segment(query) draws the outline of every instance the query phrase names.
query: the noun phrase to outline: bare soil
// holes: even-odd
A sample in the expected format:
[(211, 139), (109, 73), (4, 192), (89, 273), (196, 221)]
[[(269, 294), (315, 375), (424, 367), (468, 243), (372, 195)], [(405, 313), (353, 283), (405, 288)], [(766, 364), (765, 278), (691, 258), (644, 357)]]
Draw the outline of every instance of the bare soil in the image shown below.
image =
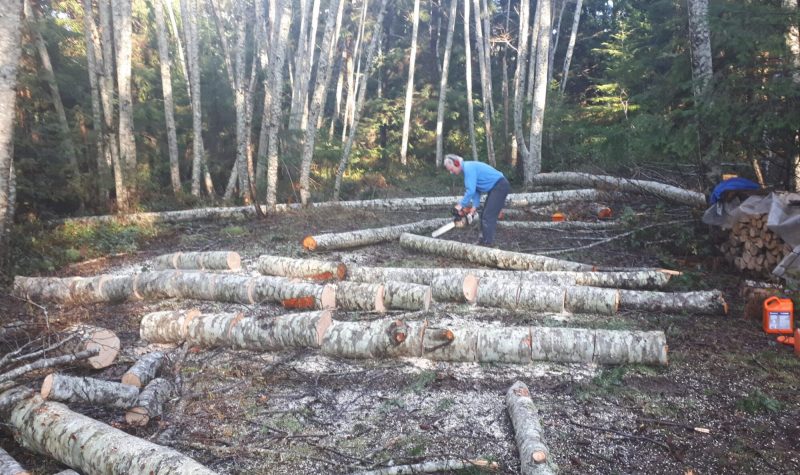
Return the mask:
[[(561, 472), (575, 474), (739, 474), (800, 473), (800, 358), (760, 330), (760, 322), (741, 318), (742, 303), (737, 290), (744, 276), (690, 249), (710, 230), (698, 226), (686, 208), (667, 213), (643, 203), (626, 213), (632, 224), (622, 231), (661, 221), (687, 220), (686, 224), (657, 227), (619, 239), (608, 239), (623, 231), (563, 232), (498, 230), (498, 248), (527, 252), (600, 245), (557, 255), (563, 258), (608, 267), (667, 267), (686, 272), (672, 284), (670, 290), (723, 289), (732, 308), (728, 316), (703, 316), (631, 312), (615, 316), (537, 314), (442, 303), (406, 318), (445, 320), (478, 320), (488, 325), (535, 324), (617, 329), (665, 330), (670, 350), (670, 363), (666, 368), (639, 365), (609, 366), (548, 363), (529, 365), (446, 363), (415, 359), (369, 361), (330, 358), (313, 351), (270, 353), (179, 348), (173, 373), (182, 393), (171, 401), (164, 416), (141, 429), (127, 426), (122, 413), (91, 407), (73, 406), (77, 410), (148, 440), (177, 449), (222, 474), (310, 474), (345, 473), (437, 459), (489, 459), (499, 463), (499, 473), (519, 473), (518, 454), (504, 400), (505, 390), (518, 379), (528, 385), (538, 408), (550, 451)], [(442, 213), (350, 211), (299, 211), (250, 222), (184, 224), (168, 228), (142, 253), (93, 261), (58, 271), (62, 276), (136, 272), (148, 268), (148, 259), (162, 253), (188, 250), (229, 250), (241, 252), (246, 272), (253, 272), (257, 256), (265, 253), (299, 257), (308, 255), (298, 243), (305, 235), (398, 224), (438, 216)], [(285, 311), (274, 305), (247, 306), (189, 301), (142, 302), (73, 308), (37, 307), (6, 297), (0, 299), (0, 317), (4, 322), (27, 321), (58, 327), (80, 319), (116, 330), (125, 348), (118, 364), (93, 376), (117, 380), (137, 355), (149, 349), (138, 339), (138, 322), (145, 313), (161, 309), (198, 307), (205, 311), (238, 311), (265, 318)], [(315, 257), (365, 265), (463, 267), (464, 263), (405, 251), (394, 243), (320, 254)], [(18, 448), (5, 431), (1, 446), (36, 473), (52, 473), (64, 467)], [(453, 230), (443, 238), (469, 242), (478, 241), (477, 228)], [(338, 312), (335, 319), (371, 319), (377, 315)], [(567, 210), (572, 219), (586, 218), (577, 204)], [(38, 389), (43, 374), (29, 384)], [(4, 341), (6, 352), (18, 339)]]

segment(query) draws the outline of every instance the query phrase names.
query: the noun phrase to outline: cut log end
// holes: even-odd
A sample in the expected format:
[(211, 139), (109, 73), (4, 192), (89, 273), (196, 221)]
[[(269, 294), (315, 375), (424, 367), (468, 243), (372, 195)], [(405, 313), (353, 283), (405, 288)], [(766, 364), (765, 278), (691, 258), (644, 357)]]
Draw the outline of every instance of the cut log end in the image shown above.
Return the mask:
[(322, 310), (319, 314), (319, 319), (317, 323), (317, 343), (321, 346), (325, 335), (333, 323), (332, 316), (332, 312), (329, 310)]
[(601, 207), (597, 209), (597, 213), (596, 214), (598, 219), (609, 219), (612, 217), (613, 213), (611, 208), (609, 207)]
[[(326, 284), (321, 292), (320, 303), (320, 309), (336, 309), (336, 285)], [(381, 299), (383, 297), (381, 294)]]
[(91, 357), (87, 361), (90, 366), (95, 369), (101, 369), (110, 366), (116, 358), (120, 349), (120, 339), (112, 332), (105, 329), (97, 329), (92, 333), (89, 341), (86, 346), (87, 350), (97, 348), (100, 352), (95, 356)]
[(129, 425), (142, 427), (147, 425), (150, 419), (146, 409), (141, 407), (135, 407), (127, 410), (125, 417), (126, 421)]
[(385, 290), (383, 285), (380, 285), (375, 295), (374, 307), (374, 311), (382, 313), (387, 311), (386, 306), (384, 302)]
[(302, 240), (302, 244), (305, 249), (310, 251), (314, 251), (317, 247), (317, 243), (314, 237), (310, 235), (308, 236), (307, 236)]
[[(131, 373), (125, 373), (121, 379), (121, 383), (127, 385), (133, 386), (138, 388), (142, 388), (142, 382), (139, 376)], [(41, 395), (45, 398), (44, 394)], [(42, 389), (44, 390), (44, 385)]]
[(332, 272), (321, 272), (323, 273), (314, 274), (307, 277), (309, 280), (322, 281), (326, 281), (330, 280), (334, 277)]
[(539, 464), (544, 463), (547, 459), (547, 453), (543, 451), (534, 451), (531, 457), (533, 461), (535, 464)]
[(236, 252), (228, 252), (226, 261), (227, 263), (228, 269), (233, 270), (241, 270), (241, 259), (240, 255)]
[(464, 297), (467, 302), (471, 304), (475, 302), (477, 298), (477, 290), (479, 282), (479, 278), (471, 274), (469, 274), (464, 277), (463, 285), (463, 289)]
[(50, 374), (45, 377), (40, 390), (40, 394), (44, 399), (48, 399), (48, 398), (52, 391), (53, 387), (54, 375)]
[(347, 266), (343, 263), (338, 263), (337, 266), (336, 272), (336, 276), (338, 280), (343, 280), (346, 278), (347, 272)]

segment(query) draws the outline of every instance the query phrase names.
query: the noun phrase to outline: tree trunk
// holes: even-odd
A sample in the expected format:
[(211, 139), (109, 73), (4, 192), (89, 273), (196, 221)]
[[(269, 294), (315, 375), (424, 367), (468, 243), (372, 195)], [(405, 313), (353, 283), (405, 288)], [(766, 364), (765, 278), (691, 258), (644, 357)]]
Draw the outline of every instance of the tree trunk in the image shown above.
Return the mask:
[(694, 94), (696, 99), (704, 95), (713, 75), (712, 64), (712, 55), (710, 39), (710, 31), (708, 21), (708, 0), (687, 0), (689, 13), (688, 14), (690, 35), (693, 87)]
[(356, 472), (352, 475), (400, 475), (424, 473), (454, 472), (458, 473), (462, 471), (477, 470), (499, 471), (499, 463), (482, 459), (474, 459), (472, 460), (444, 460), (440, 461), (432, 460), (406, 465), (397, 465), (389, 467), (366, 471)]
[(385, 290), (383, 284), (372, 284), (343, 281), (336, 284), (336, 309), (348, 310), (376, 312), (386, 312), (386, 307), (384, 301)]
[(310, 171), (313, 158), (316, 133), (316, 126), (317, 120), (324, 107), (327, 88), (331, 73), (330, 63), (333, 46), (338, 42), (338, 38), (334, 38), (334, 31), (338, 32), (342, 19), (344, 3), (340, 0), (332, 0), (329, 9), (316, 74), (316, 82), (310, 106), (308, 123), (305, 130), (301, 164), (300, 191), (301, 203), (305, 206), (309, 205), (310, 195)]
[(476, 299), (479, 279), (471, 274), (466, 273), (461, 275), (441, 275), (429, 280), (433, 298), (437, 301), (448, 301), (474, 303)]
[(718, 290), (689, 292), (663, 292), (623, 290), (620, 293), (620, 305), (622, 309), (647, 311), (652, 312), (685, 313), (717, 315), (728, 315), (728, 306), (722, 293)]
[(534, 176), (542, 171), (542, 152), (543, 126), (548, 84), (547, 80), (549, 49), (551, 34), (551, 0), (539, 0), (540, 5), (536, 8), (540, 9), (539, 20), (539, 31), (536, 52), (535, 81), (530, 134), (528, 160), (524, 161), (524, 183), (528, 186), (532, 185)]
[(565, 56), (563, 70), (560, 85), (560, 94), (563, 96), (567, 82), (569, 69), (576, 41), (582, 9), (582, 4), (583, 0), (576, 0), (576, 4), (571, 32), (567, 50)]
[(149, 383), (139, 394), (134, 406), (129, 409), (125, 415), (126, 422), (133, 426), (146, 426), (153, 417), (160, 417), (163, 413), (163, 406), (175, 391), (175, 386), (168, 380), (161, 378), (156, 378)]
[(170, 177), (173, 193), (177, 196), (181, 191), (178, 150), (174, 112), (174, 106), (171, 77), (171, 63), (165, 22), (163, 10), (163, 0), (153, 0), (152, 7), (155, 13), (157, 39), (158, 43), (159, 60), (164, 104), (164, 108), (170, 168)]
[(183, 47), (183, 43), (181, 40), (181, 33), (178, 27), (171, 1), (163, 1), (163, 6), (167, 11), (170, 21), (171, 31), (176, 43), (177, 53), (181, 68), (180, 67), (182, 75), (187, 88), (187, 95), (191, 98), (191, 91), (188, 67)]
[(20, 26), (22, 19), (22, 5), (17, 3), (15, 7), (7, 9), (0, 17), (0, 104), (4, 104), (0, 109), (0, 244), (6, 249), (6, 235), (13, 221), (13, 215), (8, 212), (14, 207), (10, 199), (11, 181), (11, 172), (13, 165), (13, 147), (17, 68), (20, 55)]
[(595, 270), (593, 266), (585, 264), (534, 255), (502, 250), (431, 238), (405, 233), (400, 236), (400, 245), (405, 248), (468, 261), (477, 264), (506, 269), (525, 270), (552, 270), (589, 271)]
[(120, 382), (125, 385), (129, 385), (137, 388), (141, 388), (146, 385), (157, 376), (165, 362), (165, 353), (160, 351), (156, 351), (146, 354), (139, 358), (123, 375)]
[(523, 112), (525, 104), (526, 74), (526, 67), (527, 61), (523, 60), (528, 57), (530, 0), (520, 0), (518, 45), (517, 50), (517, 58), (514, 79), (514, 135), (516, 139), (518, 153), (522, 155), (522, 162), (525, 163), (528, 159), (528, 149), (526, 145), (523, 130)]
[(504, 221), (498, 221), (498, 227), (509, 229), (558, 229), (562, 230), (581, 229), (608, 229), (621, 226), (621, 222), (607, 221), (603, 222), (571, 221)]
[(30, 472), (26, 470), (9, 454), (4, 450), (0, 447), (0, 473), (7, 475), (30, 475)]
[(415, 67), (417, 48), (417, 41), (419, 25), (419, 20), (420, 0), (414, 0), (414, 6), (412, 16), (412, 32), (408, 71), (408, 78), (406, 90), (401, 146), (401, 164), (405, 166), (407, 163), (407, 157), (409, 136), (412, 104), (413, 100)]
[(135, 387), (129, 385), (87, 377), (74, 377), (56, 373), (46, 376), (41, 387), (40, 394), (43, 399), (68, 403), (85, 403), (113, 408), (127, 409), (133, 406), (139, 396), (139, 390)]
[(112, 0), (112, 7), (117, 75), (119, 122), (118, 132), (119, 136), (120, 159), (127, 171), (128, 207), (136, 205), (138, 201), (137, 194), (137, 161), (132, 106), (133, 100), (131, 88), (132, 77), (131, 72), (132, 37), (132, 3), (127, 0)]
[[(302, 7), (300, 28), (297, 45), (297, 50), (295, 60), (295, 76), (290, 113), (289, 128), (297, 130), (306, 130), (309, 118), (308, 103), (308, 95), (316, 43), (317, 27), (319, 18), (320, 0), (313, 0), (313, 7), (310, 0), (306, 0)], [(321, 72), (320, 65), (325, 54), (326, 48), (322, 47), (320, 51), (317, 70)], [(329, 5), (329, 19), (336, 9), (335, 5)], [(309, 5), (312, 11), (309, 17), (308, 13)], [(310, 25), (306, 25), (306, 21), (310, 21)]]
[[(478, 60), (480, 72), (484, 123), (487, 154), (488, 160), (491, 165), (496, 166), (492, 130), (493, 107), (492, 103), (491, 80), (490, 57), (490, 50), (488, 50), (488, 41), (485, 40), (483, 32), (482, 21), (483, 14), (481, 8), (480, 0), (473, 0), (476, 35), (476, 41), (478, 48)], [(488, 36), (491, 32), (488, 29), (486, 33)]]
[(386, 308), (391, 309), (421, 310), (426, 311), (429, 309), (432, 298), (432, 290), (430, 286), (398, 281), (387, 281), (383, 284), (384, 290), (384, 303)]
[(368, 79), (373, 71), (375, 64), (375, 52), (381, 35), (383, 20), (386, 8), (387, 0), (381, 0), (379, 10), (367, 53), (364, 76), (357, 81), (358, 85), (357, 97), (352, 107), (352, 121), (350, 125), (350, 131), (342, 153), (335, 180), (333, 197), (333, 201), (339, 201), (341, 185), (358, 127), (365, 98)]
[(544, 442), (543, 430), (539, 421), (538, 412), (531, 398), (529, 390), (524, 383), (517, 381), (506, 392), (506, 405), (514, 428), (515, 438), (520, 456), (521, 466), (520, 473), (524, 475), (536, 475), (555, 474), (556, 470), (549, 458), (549, 450)]
[(8, 421), (16, 440), (24, 447), (34, 452), (49, 456), (88, 475), (145, 475), (191, 473), (196, 475), (215, 473), (195, 461), (171, 449), (156, 445), (128, 434), (105, 424), (69, 410), (64, 404), (44, 401), (37, 395), (15, 404)]
[(558, 8), (559, 11), (558, 20), (553, 28), (554, 33), (554, 37), (551, 41), (548, 56), (548, 66), (547, 81), (549, 85), (553, 78), (554, 57), (560, 38), (561, 25), (567, 1), (568, 0), (557, 0), (553, 5), (553, 9)]
[(321, 347), (321, 352), (327, 355), (348, 358), (422, 357), (422, 348), (423, 336), (427, 322), (407, 322), (391, 319), (383, 319), (369, 322), (335, 322), (324, 335)]
[(472, 64), (471, 51), (470, 26), (470, 0), (464, 0), (464, 16), (463, 20), (464, 34), (465, 64), (466, 99), (467, 107), (469, 134), (473, 160), (479, 160), (475, 135), (474, 110), (472, 90)]
[(179, 269), (190, 270), (241, 270), (241, 257), (237, 252), (217, 251), (211, 252), (181, 252), (163, 255), (157, 257), (153, 259), (153, 270)]
[(332, 280), (343, 280), (347, 272), (347, 267), (342, 262), (331, 262), (312, 259), (297, 259), (286, 257), (267, 255), (261, 255), (258, 260), (257, 267), (258, 271), (263, 274), (268, 275), (303, 278), (302, 279), (323, 281)]
[[(789, 60), (788, 62), (791, 66), (793, 83), (797, 86), (800, 85), (800, 27), (796, 21), (790, 23), (785, 38), (786, 43), (789, 54)], [(794, 129), (794, 152), (791, 158), (794, 178), (792, 183), (794, 191), (800, 191), (800, 128)], [(783, 7), (789, 14), (796, 15), (798, 4), (798, 0), (783, 0)]]
[(192, 320), (202, 315), (199, 310), (194, 308), (187, 310), (165, 311), (154, 312), (144, 315), (141, 319), (139, 333), (141, 339), (151, 343), (162, 344), (179, 344), (186, 340), (188, 333), (188, 327)]
[(302, 242), (305, 249), (311, 251), (317, 251), (350, 248), (390, 241), (399, 238), (401, 234), (408, 232), (416, 232), (435, 228), (452, 221), (448, 218), (442, 218), (380, 228), (367, 229), (349, 232), (325, 234), (314, 236), (306, 236)]
[(450, 59), (452, 50), (452, 43), (454, 32), (458, 0), (450, 0), (450, 7), (444, 55), (442, 62), (442, 72), (440, 82), (436, 129), (436, 159), (435, 163), (436, 167), (442, 166), (444, 155), (444, 139), (443, 130), (445, 107), (447, 96), (447, 89)]
[(189, 69), (193, 132), (193, 155), (191, 192), (192, 196), (200, 197), (200, 181), (203, 170), (204, 152), (202, 133), (202, 117), (199, 60), (199, 47), (197, 33), (197, 22), (195, 0), (180, 0), (180, 7), (184, 22), (184, 28), (186, 36), (187, 62)]

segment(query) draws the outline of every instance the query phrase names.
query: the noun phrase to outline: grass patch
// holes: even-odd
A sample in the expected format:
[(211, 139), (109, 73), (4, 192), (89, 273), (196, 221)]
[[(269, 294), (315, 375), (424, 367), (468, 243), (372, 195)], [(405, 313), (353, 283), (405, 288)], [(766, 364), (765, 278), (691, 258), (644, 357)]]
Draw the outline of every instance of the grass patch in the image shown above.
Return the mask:
[(419, 393), (420, 392), (431, 384), (436, 378), (436, 372), (429, 370), (424, 370), (417, 374), (414, 378), (412, 382), (408, 385), (406, 389), (415, 393)]
[(780, 402), (757, 389), (750, 393), (747, 397), (740, 399), (736, 402), (736, 408), (749, 414), (754, 414), (768, 412), (776, 412), (780, 410), (781, 406)]
[(229, 237), (236, 237), (245, 235), (249, 233), (247, 229), (241, 226), (233, 225), (225, 227), (221, 230), (222, 234), (223, 234)]
[[(302, 423), (292, 414), (285, 414), (273, 420), (268, 425), (283, 431), (290, 433), (296, 433), (301, 431), (303, 427)], [(270, 431), (269, 427), (264, 426), (262, 432)]]

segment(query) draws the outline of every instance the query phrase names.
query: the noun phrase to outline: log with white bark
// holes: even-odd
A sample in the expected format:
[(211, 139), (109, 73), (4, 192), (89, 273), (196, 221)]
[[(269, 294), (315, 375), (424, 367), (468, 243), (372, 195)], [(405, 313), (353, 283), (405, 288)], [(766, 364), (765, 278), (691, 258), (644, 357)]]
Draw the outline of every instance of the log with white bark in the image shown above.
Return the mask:
[(137, 438), (103, 423), (71, 411), (64, 404), (45, 401), (39, 396), (34, 396), (18, 403), (12, 408), (8, 422), (16, 440), (24, 447), (34, 452), (48, 456), (87, 475), (167, 475), (176, 474), (210, 475), (215, 473), (192, 459), (174, 450)]
[(484, 278), (479, 281), (476, 301), (479, 306), (496, 307), (515, 309), (526, 309), (542, 312), (563, 312), (613, 315), (617, 313), (620, 299), (618, 290), (612, 289), (581, 286), (564, 286), (532, 285), (527, 282), (499, 279)]
[(506, 405), (513, 426), (521, 463), (520, 473), (526, 475), (539, 475), (552, 474), (556, 471), (549, 458), (549, 450), (545, 443), (543, 432), (539, 419), (538, 411), (533, 402), (528, 389), (524, 383), (517, 381), (506, 392)]
[(373, 284), (344, 281), (337, 284), (335, 296), (336, 300), (336, 308), (344, 310), (358, 310), (378, 312), (386, 312), (386, 306), (384, 302), (385, 289), (383, 284)]
[[(255, 282), (253, 293), (255, 303), (270, 301), (281, 302), (286, 308), (309, 309), (331, 309), (336, 308), (337, 294), (337, 286), (330, 284), (320, 285), (312, 283), (290, 281), (284, 278), (274, 277), (254, 277)], [(301, 300), (304, 305), (291, 305)]]
[(432, 298), (432, 291), (430, 286), (405, 282), (395, 281), (387, 281), (383, 284), (384, 288), (384, 306), (389, 309), (421, 310), (428, 311)]
[(44, 379), (40, 391), (42, 398), (59, 402), (86, 403), (108, 407), (123, 409), (127, 409), (133, 406), (139, 396), (139, 389), (129, 385), (87, 377), (76, 377), (55, 373), (49, 375)]
[(73, 354), (69, 354), (55, 357), (39, 359), (4, 373), (0, 374), (0, 391), (7, 389), (14, 385), (14, 381), (18, 378), (26, 375), (36, 370), (75, 363), (97, 355), (99, 352), (99, 348), (94, 348)]
[(268, 255), (261, 255), (258, 260), (257, 268), (260, 273), (267, 275), (290, 277), (294, 277), (318, 281), (341, 280), (345, 278), (347, 271), (346, 265), (340, 262), (332, 262), (313, 259), (296, 259), (287, 257)]
[(80, 475), (79, 473), (73, 470), (69, 469), (67, 469), (59, 472), (53, 475)]
[(187, 309), (189, 310), (166, 311), (162, 311), (150, 313), (142, 317), (140, 324), (140, 338), (151, 343), (181, 343), (186, 339), (188, 326), (192, 319), (196, 318), (201, 314), (199, 309)]
[(202, 314), (192, 319), (186, 327), (186, 341), (191, 345), (207, 348), (220, 346), (221, 347), (227, 346), (232, 329), (243, 317), (243, 313), (238, 312), (234, 313), (226, 313)]
[(5, 475), (28, 475), (31, 473), (26, 470), (7, 452), (0, 447), (0, 474)]
[(476, 301), (479, 279), (472, 274), (468, 273), (457, 273), (453, 275), (443, 275), (435, 277), (430, 281), (430, 286), (432, 293), (434, 299), (441, 302), (448, 301), (472, 303)]
[(667, 199), (675, 202), (692, 206), (705, 207), (707, 202), (705, 197), (702, 193), (662, 183), (652, 181), (628, 179), (610, 176), (571, 172), (560, 172), (556, 173), (541, 173), (532, 177), (533, 183), (539, 185), (555, 185), (592, 186), (604, 189), (654, 195), (660, 198)]
[(432, 285), (434, 279), (441, 277), (461, 278), (470, 275), (480, 278), (488, 278), (518, 280), (544, 285), (570, 286), (579, 285), (603, 287), (637, 289), (642, 288), (659, 288), (665, 286), (676, 272), (663, 270), (606, 272), (581, 272), (559, 271), (546, 272), (534, 271), (514, 271), (491, 269), (449, 268), (408, 268), (349, 266), (348, 271), (348, 279), (363, 282), (383, 282), (389, 280), (402, 281), (428, 285)]
[(438, 218), (400, 225), (338, 233), (323, 234), (314, 236), (306, 236), (302, 242), (304, 248), (310, 251), (318, 251), (351, 248), (391, 241), (399, 238), (403, 233), (424, 231), (436, 228), (453, 221), (451, 218)]
[(597, 230), (608, 229), (619, 227), (622, 224), (614, 221), (601, 221), (597, 222), (577, 221), (511, 221), (501, 220), (497, 222), (498, 227), (510, 229), (550, 229), (563, 230), (586, 229), (593, 229)]
[(422, 357), (423, 339), (427, 323), (423, 321), (406, 321), (391, 319), (384, 319), (369, 322), (335, 322), (324, 336), (320, 350), (326, 355), (350, 358)]
[(499, 463), (482, 459), (474, 459), (470, 460), (454, 460), (428, 461), (414, 464), (404, 465), (397, 465), (389, 467), (353, 473), (353, 475), (409, 475), (421, 473), (456, 472), (457, 471), (475, 469), (481, 469), (489, 471), (497, 471), (499, 468)]
[(70, 340), (57, 349), (63, 354), (74, 354), (83, 351), (97, 349), (98, 354), (85, 360), (85, 364), (94, 369), (100, 369), (108, 367), (115, 361), (120, 349), (120, 341), (114, 332), (106, 329), (89, 325), (78, 324), (68, 328), (63, 331), (64, 336)]
[(207, 252), (178, 252), (159, 256), (153, 259), (153, 270), (179, 269), (192, 270), (241, 270), (241, 258), (239, 254), (235, 252), (223, 251), (211, 251)]
[(671, 312), (716, 315), (727, 315), (728, 307), (723, 294), (720, 290), (687, 292), (665, 292), (620, 290), (620, 308), (630, 310), (638, 310), (662, 312)]
[(441, 256), (464, 260), (477, 264), (506, 269), (524, 270), (569, 271), (593, 271), (594, 267), (590, 265), (547, 257), (502, 250), (421, 236), (406, 233), (400, 236), (400, 243), (404, 248), (430, 253)]
[(138, 388), (145, 386), (149, 382), (156, 377), (165, 361), (165, 353), (160, 351), (155, 351), (146, 354), (139, 358), (123, 375), (121, 379), (121, 383)]
[(129, 408), (125, 416), (126, 422), (131, 425), (136, 426), (146, 426), (152, 418), (161, 416), (163, 413), (163, 407), (166, 402), (171, 396), (175, 389), (174, 384), (163, 378), (156, 378), (146, 385), (139, 395), (135, 402), (135, 406)]

